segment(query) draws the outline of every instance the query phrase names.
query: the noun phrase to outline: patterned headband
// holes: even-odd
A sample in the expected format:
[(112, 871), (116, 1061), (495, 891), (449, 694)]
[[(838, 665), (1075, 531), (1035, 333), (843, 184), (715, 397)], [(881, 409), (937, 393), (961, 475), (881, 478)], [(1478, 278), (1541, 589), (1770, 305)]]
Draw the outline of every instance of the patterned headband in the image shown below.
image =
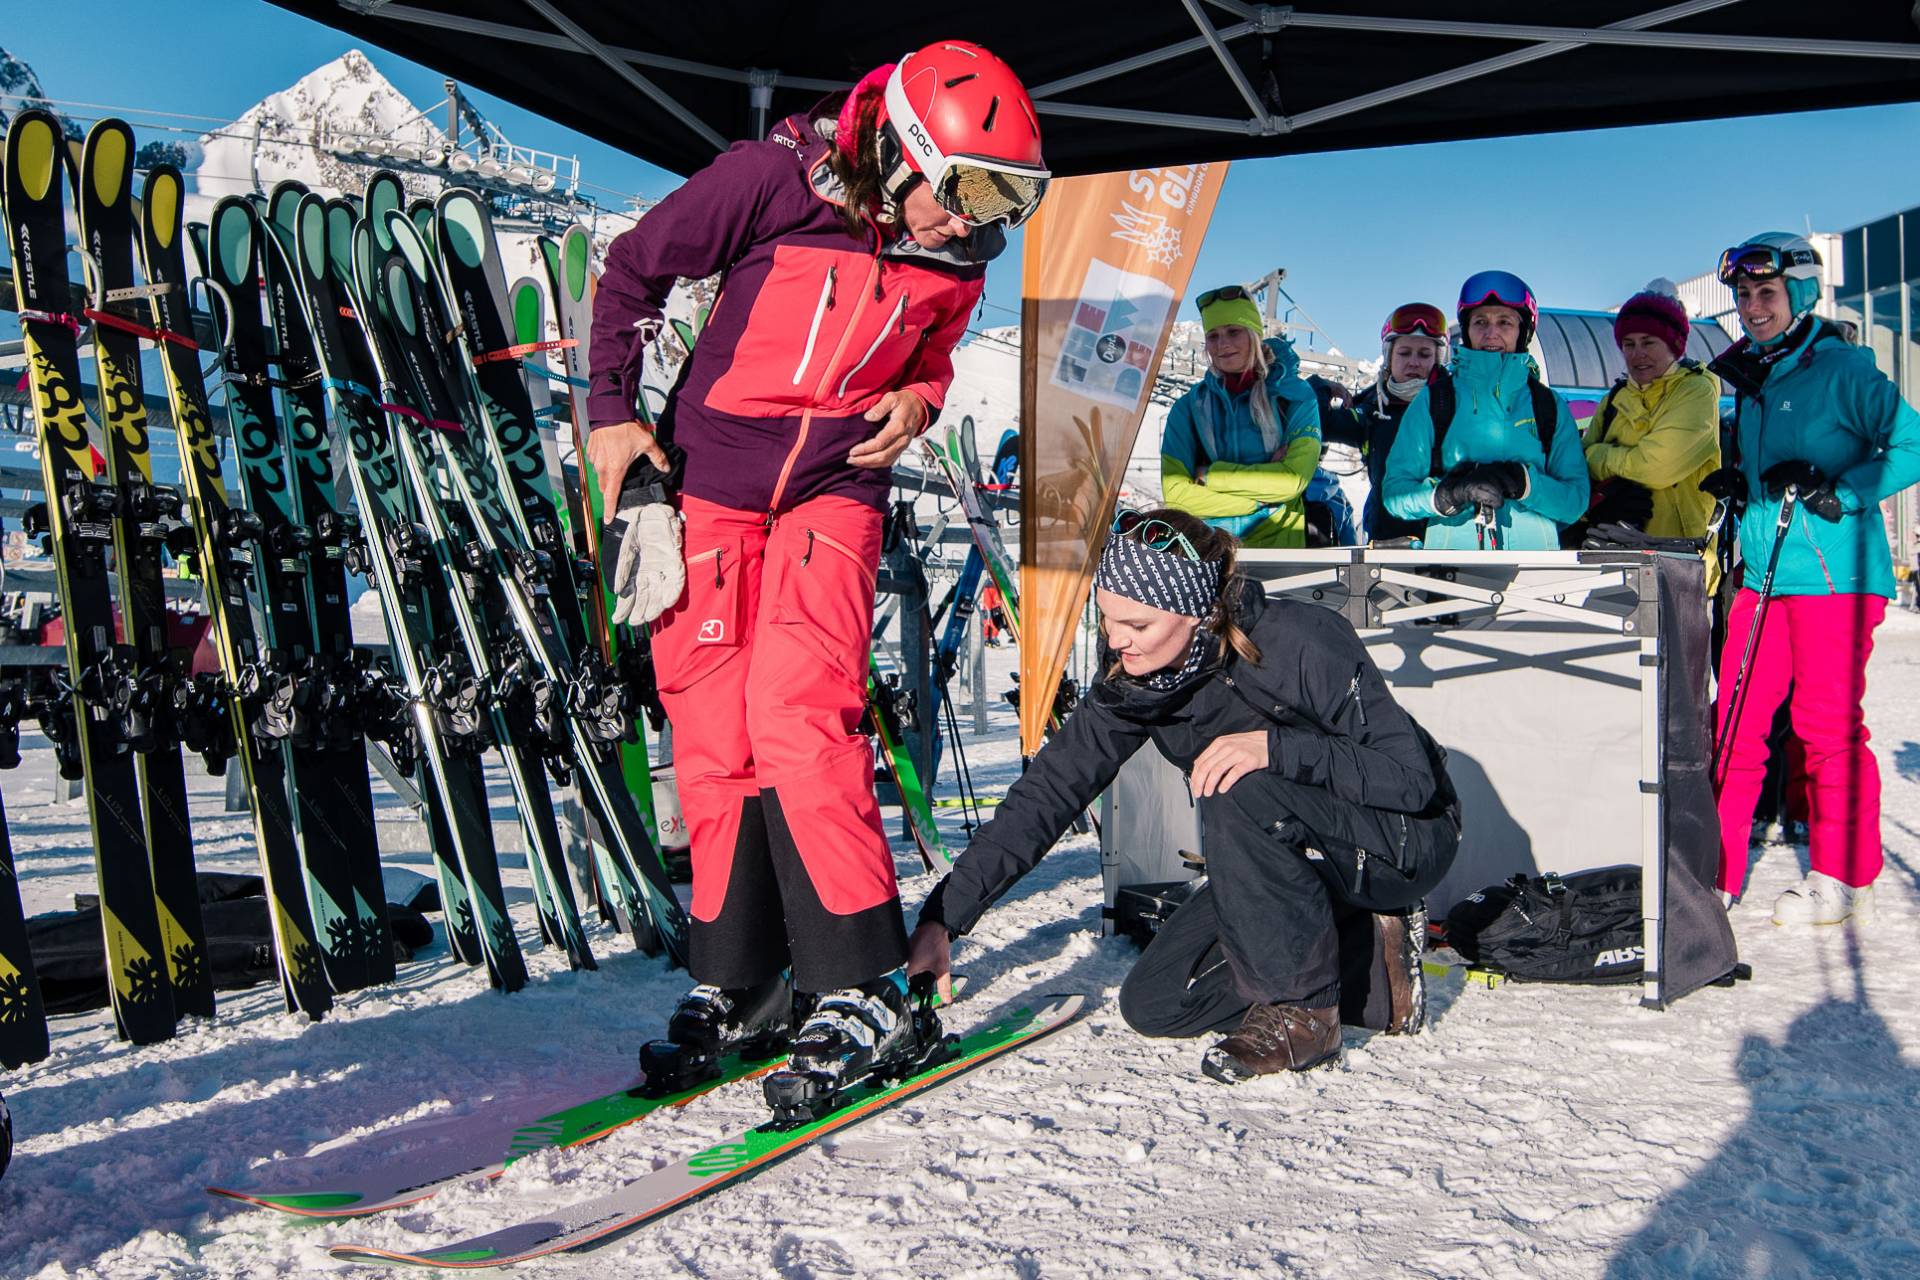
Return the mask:
[(1204, 619), (1213, 613), (1221, 582), (1221, 561), (1197, 561), (1178, 551), (1156, 549), (1124, 534), (1110, 537), (1101, 555), (1095, 578), (1095, 586), (1144, 604), (1189, 617)]

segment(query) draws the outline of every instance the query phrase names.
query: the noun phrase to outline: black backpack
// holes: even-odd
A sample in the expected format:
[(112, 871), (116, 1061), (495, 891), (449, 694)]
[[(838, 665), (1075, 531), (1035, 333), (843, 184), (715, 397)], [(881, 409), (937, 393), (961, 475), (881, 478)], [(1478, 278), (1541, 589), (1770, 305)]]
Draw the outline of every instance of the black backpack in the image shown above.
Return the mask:
[[(1446, 433), (1457, 411), (1457, 394), (1450, 372), (1441, 369), (1434, 374), (1428, 385), (1429, 413), (1433, 430), (1430, 476), (1437, 477), (1443, 475), (1442, 448)], [(1550, 457), (1553, 434), (1557, 427), (1559, 403), (1552, 391), (1529, 371), (1528, 386), (1534, 412), (1534, 419), (1543, 458)]]
[(1570, 983), (1614, 983), (1638, 981), (1644, 966), (1641, 868), (1624, 865), (1562, 876), (1550, 873), (1529, 878), (1521, 875), (1463, 899), (1448, 912), (1443, 930), (1445, 942), (1472, 964), (1519, 980)]

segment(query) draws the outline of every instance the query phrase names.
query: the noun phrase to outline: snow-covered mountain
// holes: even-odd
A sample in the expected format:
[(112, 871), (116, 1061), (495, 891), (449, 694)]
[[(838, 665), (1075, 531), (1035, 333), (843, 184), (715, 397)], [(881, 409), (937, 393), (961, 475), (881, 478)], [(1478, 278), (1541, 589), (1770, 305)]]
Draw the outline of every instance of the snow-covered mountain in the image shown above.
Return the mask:
[[(427, 146), (445, 143), (445, 136), (356, 49), (310, 72), (288, 88), (263, 99), (230, 124), (201, 138), (205, 156), (196, 173), (198, 192), (209, 204), (220, 197), (266, 189), (291, 178), (328, 192), (353, 192), (364, 186), (369, 166), (332, 153), (326, 144), (384, 139)], [(431, 194), (425, 185), (409, 179), (411, 194)]]
[[(355, 48), (308, 73), (292, 85), (261, 100), (232, 122), (201, 137), (203, 157), (194, 174), (196, 191), (188, 197), (188, 220), (205, 221), (219, 198), (271, 190), (280, 181), (295, 180), (322, 194), (358, 194), (383, 160), (349, 153), (355, 143), (412, 144), (427, 149), (446, 146), (446, 135), (379, 71), (366, 55)], [(545, 227), (503, 218), (495, 223), (503, 265), (508, 282), (528, 275), (545, 286), (545, 272), (537, 242)], [(667, 317), (691, 322), (701, 306), (711, 304), (715, 286), (710, 282), (687, 282), (668, 300)], [(637, 220), (637, 213), (598, 210), (591, 219), (597, 254)], [(434, 174), (400, 173), (409, 196), (431, 198), (460, 179), (441, 170)], [(683, 352), (669, 336), (665, 361), (650, 361), (648, 381), (669, 386)], [(546, 310), (551, 338), (555, 311), (550, 296)]]

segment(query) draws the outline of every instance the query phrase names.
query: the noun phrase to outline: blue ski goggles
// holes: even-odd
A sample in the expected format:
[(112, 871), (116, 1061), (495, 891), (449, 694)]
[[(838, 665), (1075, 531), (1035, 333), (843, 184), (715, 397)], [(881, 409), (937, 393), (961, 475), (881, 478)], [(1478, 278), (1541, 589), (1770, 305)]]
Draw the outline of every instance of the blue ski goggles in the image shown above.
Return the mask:
[(1155, 550), (1168, 551), (1178, 548), (1189, 560), (1199, 563), (1203, 558), (1188, 538), (1163, 519), (1150, 518), (1143, 512), (1123, 509), (1117, 513), (1111, 527), (1111, 534), (1116, 537), (1129, 539)]

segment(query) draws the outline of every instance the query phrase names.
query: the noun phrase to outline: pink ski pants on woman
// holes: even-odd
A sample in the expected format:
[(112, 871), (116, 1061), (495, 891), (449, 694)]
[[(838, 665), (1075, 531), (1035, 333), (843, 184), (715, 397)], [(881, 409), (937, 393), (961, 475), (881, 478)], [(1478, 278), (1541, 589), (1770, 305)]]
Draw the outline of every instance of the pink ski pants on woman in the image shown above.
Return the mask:
[[(1753, 818), (1768, 761), (1767, 736), (1779, 704), (1791, 694), (1790, 715), (1793, 731), (1805, 746), (1812, 868), (1856, 887), (1873, 882), (1883, 865), (1880, 825), (1881, 778), (1861, 712), (1873, 631), (1883, 619), (1887, 600), (1871, 593), (1818, 596), (1774, 596), (1746, 680), (1747, 687), (1723, 779), (1716, 786), (1722, 843), (1720, 886), (1738, 895), (1744, 886)], [(1759, 602), (1759, 593), (1743, 588), (1735, 598), (1721, 660), (1717, 719), (1724, 742), (1734, 684)]]

